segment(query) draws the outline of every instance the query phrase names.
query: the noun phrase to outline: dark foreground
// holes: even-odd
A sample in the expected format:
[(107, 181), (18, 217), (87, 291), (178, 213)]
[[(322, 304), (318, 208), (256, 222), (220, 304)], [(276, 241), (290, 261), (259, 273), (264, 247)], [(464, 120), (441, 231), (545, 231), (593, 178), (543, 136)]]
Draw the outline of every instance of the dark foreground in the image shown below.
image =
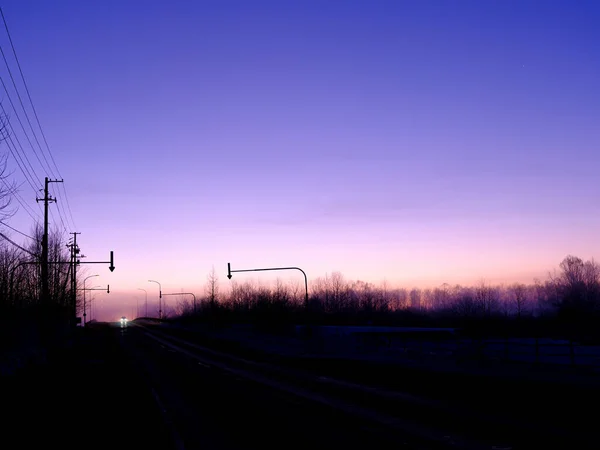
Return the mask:
[(6, 448), (86, 448), (236, 449), (241, 448), (281, 449), (295, 448), (444, 449), (448, 448), (477, 449), (578, 448), (596, 448), (593, 417), (584, 412), (594, 410), (598, 393), (594, 388), (576, 392), (573, 387), (546, 386), (535, 390), (530, 386), (486, 381), (481, 377), (462, 379), (388, 370), (376, 372), (358, 365), (324, 362), (300, 365), (282, 361), (261, 361), (257, 355), (243, 354), (208, 343), (194, 336), (178, 335), (153, 326), (99, 324), (78, 331), (74, 346), (43, 368), (2, 380), (2, 412), (9, 417), (2, 422), (3, 441), (16, 443)]
[(2, 411), (3, 420), (1, 424), (3, 448), (106, 448), (174, 448), (160, 412), (146, 387), (122, 349), (116, 329), (106, 325), (88, 329), (78, 329), (71, 348), (63, 350), (52, 358), (48, 364), (29, 369), (15, 375), (1, 378)]

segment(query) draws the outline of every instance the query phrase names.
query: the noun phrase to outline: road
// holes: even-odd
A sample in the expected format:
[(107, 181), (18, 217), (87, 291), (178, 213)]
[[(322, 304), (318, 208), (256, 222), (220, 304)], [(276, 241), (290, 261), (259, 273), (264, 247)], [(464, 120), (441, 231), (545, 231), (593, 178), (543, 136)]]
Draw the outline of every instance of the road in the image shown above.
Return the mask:
[[(536, 414), (516, 414), (539, 402), (538, 397), (525, 397), (513, 408), (494, 415), (497, 403), (467, 403), (467, 386), (452, 381), (445, 385), (423, 375), (423, 384), (438, 388), (434, 396), (423, 396), (424, 387), (411, 391), (398, 388), (416, 382), (407, 378), (401, 383), (375, 386), (376, 374), (361, 377), (359, 365), (335, 373), (322, 367), (304, 367), (300, 364), (287, 365), (279, 361), (267, 361), (220, 348), (188, 335), (180, 335), (157, 325), (131, 323), (124, 327), (117, 324), (98, 324), (80, 331), (73, 347), (51, 365), (21, 378), (1, 380), (3, 407), (10, 417), (2, 423), (2, 436), (20, 444), (10, 448), (33, 448), (44, 447), (79, 448), (89, 445), (108, 448), (215, 449), (259, 448), (263, 449), (300, 448), (443, 449), (458, 448), (468, 450), (551, 448), (594, 448), (592, 428), (589, 436), (560, 425), (541, 426)], [(498, 390), (498, 386), (474, 386), (475, 397), (484, 397), (486, 391)], [(550, 411), (554, 398), (550, 395), (548, 401), (538, 405), (537, 412)], [(454, 395), (453, 402), (441, 396), (442, 389)], [(577, 416), (577, 411), (570, 408), (569, 415)], [(581, 404), (581, 412), (591, 405)]]
[(424, 449), (445, 448), (478, 449), (509, 448), (513, 449), (538, 447), (562, 442), (570, 446), (578, 439), (578, 448), (584, 448), (585, 438), (556, 427), (540, 427), (539, 423), (517, 421), (503, 415), (493, 415), (490, 411), (474, 410), (402, 392), (382, 389), (309, 371), (253, 360), (208, 348), (188, 338), (183, 338), (156, 326), (130, 324), (120, 332), (121, 343), (144, 377), (164, 410), (164, 417), (179, 448), (231, 449), (236, 448), (278, 448), (292, 446), (296, 448), (386, 448)]
[(333, 448), (351, 447), (388, 448), (392, 441), (398, 448), (423, 448), (410, 445), (408, 440), (391, 439), (384, 433), (378, 431), (376, 427), (348, 417), (322, 405), (264, 383), (248, 378), (246, 372), (230, 362), (224, 363), (222, 359), (208, 360), (199, 351), (179, 342), (175, 343), (156, 331), (130, 325), (122, 329), (121, 339), (131, 358), (136, 359), (139, 369), (146, 375), (152, 390), (165, 411), (165, 421), (171, 424), (172, 437), (180, 449), (229, 449), (246, 448), (279, 449), (283, 447), (304, 448)]
[(118, 328), (104, 323), (86, 329), (78, 328), (70, 341), (71, 345), (57, 351), (46, 364), (32, 367), (15, 375), (0, 377), (0, 406), (3, 418), (0, 427), (2, 438), (2, 449), (39, 448), (81, 449), (88, 447), (110, 449), (155, 448), (167, 450), (174, 448), (168, 430), (154, 401), (147, 391), (130, 361), (122, 350), (118, 337)]

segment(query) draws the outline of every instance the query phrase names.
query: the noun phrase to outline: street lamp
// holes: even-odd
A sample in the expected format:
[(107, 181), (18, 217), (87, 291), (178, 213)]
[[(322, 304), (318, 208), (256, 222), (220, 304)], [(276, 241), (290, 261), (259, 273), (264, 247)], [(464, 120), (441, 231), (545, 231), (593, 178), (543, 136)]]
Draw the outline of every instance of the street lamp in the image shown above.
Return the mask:
[[(93, 303), (94, 301), (93, 293), (91, 294), (90, 295), (89, 305), (90, 315), (90, 321), (94, 320), (93, 319), (93, 309), (95, 304)], [(84, 290), (85, 293), (85, 290), (90, 291), (96, 290), (102, 287), (99, 285), (97, 285), (91, 288), (85, 289)]]
[(228, 264), (228, 276), (227, 274), (228, 279), (232, 279), (232, 273), (237, 272), (245, 272), (266, 271), (270, 271), (293, 270), (298, 270), (303, 274), (305, 283), (305, 307), (308, 312), (309, 299), (308, 294), (308, 287), (307, 276), (305, 272), (301, 268), (297, 267), (287, 267), (267, 268), (251, 269), (231, 270), (229, 262)]
[[(92, 317), (93, 309), (93, 305), (96, 305), (93, 303), (94, 299), (93, 294), (92, 292), (90, 299), (90, 321), (92, 320), (91, 317)], [(91, 288), (83, 288), (84, 292), (87, 291), (105, 290), (99, 285), (98, 285)], [(108, 284), (105, 292), (110, 293), (110, 287)]]
[(86, 291), (85, 284), (87, 279), (94, 277), (98, 277), (99, 275), (97, 274), (86, 277), (84, 280), (84, 305), (83, 320), (83, 324), (85, 328), (86, 318)]
[(145, 307), (146, 313), (145, 311), (145, 316), (148, 317), (148, 310), (147, 295), (147, 291), (145, 289), (141, 288), (136, 288), (139, 290), (141, 290), (145, 292)]
[(152, 280), (148, 280), (148, 282), (150, 282), (157, 283), (159, 286), (159, 319), (163, 318), (162, 317), (161, 301), (162, 295), (162, 291), (161, 284), (157, 281)]

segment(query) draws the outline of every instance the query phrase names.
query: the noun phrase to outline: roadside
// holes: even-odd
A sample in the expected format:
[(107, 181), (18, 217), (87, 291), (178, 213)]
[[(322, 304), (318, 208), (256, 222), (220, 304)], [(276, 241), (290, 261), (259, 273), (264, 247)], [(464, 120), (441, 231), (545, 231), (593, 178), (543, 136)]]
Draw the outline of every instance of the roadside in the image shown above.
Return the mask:
[(516, 362), (497, 357), (484, 357), (477, 352), (436, 353), (426, 350), (433, 343), (415, 339), (403, 349), (390, 349), (378, 342), (370, 347), (358, 344), (355, 337), (321, 333), (305, 337), (295, 333), (274, 334), (262, 332), (250, 326), (211, 327), (206, 325), (183, 325), (176, 322), (154, 322), (143, 319), (135, 322), (142, 325), (157, 326), (170, 333), (202, 343), (208, 346), (255, 359), (295, 365), (333, 367), (340, 365), (346, 366), (350, 365), (380, 367), (390, 370), (406, 372), (426, 372), (446, 377), (485, 377), (490, 382), (509, 382), (597, 388), (600, 384), (600, 374), (586, 367), (575, 367), (559, 364), (539, 364), (532, 362)]
[(571, 437), (577, 436), (583, 440), (593, 434), (594, 418), (586, 412), (600, 400), (600, 384), (597, 377), (578, 377), (572, 373), (549, 373), (533, 368), (515, 367), (515, 373), (511, 373), (505, 365), (492, 362), (477, 362), (459, 365), (461, 370), (444, 370), (438, 362), (419, 360), (388, 361), (377, 359), (348, 359), (331, 357), (291, 356), (274, 351), (267, 344), (261, 349), (250, 337), (244, 340), (222, 339), (224, 333), (203, 333), (194, 330), (160, 326), (161, 330), (204, 346), (255, 361), (261, 361), (298, 370), (311, 372), (317, 375), (410, 394), (463, 407), (509, 420), (534, 425), (540, 429), (539, 440), (550, 431)]
[(3, 439), (7, 442), (18, 443), (18, 448), (52, 447), (56, 445), (62, 448), (79, 448), (87, 442), (94, 446), (104, 446), (108, 448), (147, 447), (171, 449), (168, 433), (154, 399), (125, 356), (119, 344), (119, 329), (104, 323), (84, 329), (78, 329), (70, 347), (64, 349), (44, 364), (33, 366), (14, 375), (0, 377), (0, 391), (2, 396), (3, 414)]

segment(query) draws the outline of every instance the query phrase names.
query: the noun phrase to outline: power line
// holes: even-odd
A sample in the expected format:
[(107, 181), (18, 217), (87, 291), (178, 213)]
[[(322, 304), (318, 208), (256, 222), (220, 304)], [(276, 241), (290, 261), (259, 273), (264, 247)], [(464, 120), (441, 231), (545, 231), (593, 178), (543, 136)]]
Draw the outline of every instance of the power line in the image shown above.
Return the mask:
[[(25, 107), (21, 96), (17, 87), (16, 83), (2, 47), (0, 45), (0, 52), (7, 68), (9, 75), (18, 98), (20, 104), (22, 108), (26, 119), (32, 132), (34, 138), (41, 152), (47, 167), (51, 176), (55, 178), (55, 176), (42, 149), (41, 145), (35, 132), (28, 114)], [(32, 148), (35, 153), (35, 149), (32, 144)], [(41, 162), (40, 160), (43, 169), (44, 168)]]
[[(60, 212), (60, 208), (58, 211), (59, 218), (62, 224), (64, 232), (67, 233), (67, 228), (64, 221), (61, 213)], [(50, 214), (52, 218), (53, 221), (56, 222), (56, 220), (52, 211), (53, 210), (50, 210)], [(54, 196), (54, 200), (57, 205), (57, 209), (58, 207), (58, 202), (56, 198), (56, 196)]]
[(21, 119), (14, 104), (2, 77), (0, 77), (0, 81), (7, 95), (10, 104), (24, 133), (26, 138), (36, 157), (41, 167), (44, 171), (44, 167), (32, 143)]
[[(0, 81), (6, 93), (13, 110), (22, 129), (28, 142), (43, 170), (44, 170), (43, 164), (39, 157), (37, 152), (31, 141), (22, 121), (21, 121), (20, 117), (8, 90), (1, 76)], [(37, 178), (37, 173), (35, 173), (35, 170), (31, 164), (31, 163), (27, 157), (26, 153), (23, 148), (19, 141), (16, 133), (15, 132), (14, 128), (10, 122), (8, 122), (11, 129), (15, 135), (15, 137), (21, 147), (23, 153), (32, 170)], [(19, 166), (25, 177), (29, 183), (37, 196), (38, 190), (33, 187), (32, 183), (27, 177), (22, 167), (18, 163), (15, 157), (15, 160)], [(0, 102), (0, 107), (6, 116), (8, 116), (2, 104)], [(59, 208), (59, 214), (64, 227), (66, 232), (66, 227), (64, 224), (61, 213)], [(34, 135), (34, 137), (37, 141), (37, 138), (33, 129), (30, 124), (31, 129)], [(11, 135), (9, 133), (8, 138), (12, 141)], [(22, 160), (22, 158), (20, 158), (24, 166), (26, 165)], [(18, 151), (15, 145), (15, 149), (18, 154)], [(33, 178), (30, 173), (29, 175), (32, 179)], [(17, 90), (17, 95), (20, 97)], [(22, 102), (20, 106), (23, 106)], [(29, 170), (26, 171), (29, 173)], [(1, 52), (1, 46), (0, 49)], [(39, 140), (38, 143), (39, 146)], [(10, 145), (9, 148), (10, 150)], [(12, 154), (12, 149), (11, 152)], [(14, 153), (13, 156), (14, 158)]]
[[(21, 151), (17, 148), (17, 146), (13, 140), (12, 134), (6, 130), (5, 137), (6, 144), (13, 157), (19, 166), (19, 168), (36, 194), (37, 190), (33, 185), (38, 181), (38, 176), (33, 167), (27, 156), (27, 154), (23, 148), (16, 134), (13, 135)], [(10, 146), (11, 143), (24, 167), (21, 167)], [(8, 125), (14, 133), (12, 126), (8, 120)], [(33, 174), (33, 176), (27, 167), (28, 164)], [(3, 106), (0, 102), (0, 106), (4, 112)], [(25, 157), (25, 161), (22, 158)], [(29, 178), (26, 176), (29, 175)], [(25, 170), (27, 173), (26, 175)]]
[(26, 237), (35, 241), (37, 241), (36, 239), (30, 236), (11, 226), (4, 222), (0, 221), (0, 224)]
[[(65, 232), (67, 232), (67, 227), (64, 220), (63, 219), (63, 214), (66, 220), (67, 218), (68, 220), (64, 206), (61, 202), (58, 201), (58, 197), (54, 191), (54, 199), (55, 197), (57, 207), (59, 211), (59, 215)], [(61, 211), (61, 207), (62, 209), (62, 214)], [(63, 183), (58, 183), (61, 184)]]
[[(63, 190), (65, 196), (65, 200), (71, 221), (72, 226), (73, 224), (73, 229), (77, 229), (70, 206), (67, 193), (66, 190), (65, 183), (61, 183), (61, 187)], [(59, 172), (59, 176), (62, 178), (62, 177)], [(58, 173), (58, 168), (57, 171)]]
[[(11, 142), (13, 134), (18, 145), (34, 175), (36, 175), (32, 178), (39, 181), (39, 177), (29, 159), (26, 153), (10, 120), (10, 116), (6, 111), (2, 102), (0, 102), (0, 107), (6, 119), (5, 129), (7, 125), (11, 130), (7, 130), (6, 134), (7, 138), (11, 138)], [(9, 132), (12, 131), (12, 134)]]
[[(0, 6), (0, 12), (11, 47), (16, 62), (30, 103), (38, 126), (48, 153), (57, 172), (59, 178), (63, 178), (60, 172), (52, 153), (45, 134), (42, 127), (26, 81), (10, 32), (2, 9)], [(65, 201), (73, 227), (76, 229), (76, 227), (64, 183), (60, 183), (64, 193)]]
[(37, 255), (26, 249), (21, 246), (13, 241), (5, 235), (4, 234), (0, 232), (0, 236), (21, 250), (27, 253), (32, 256), (37, 258), (40, 255)]
[[(31, 175), (25, 164), (14, 143), (12, 143), (13, 147), (19, 158), (18, 160), (16, 157), (10, 144), (8, 140), (5, 140), (7, 146), (17, 165), (25, 177), (26, 181), (27, 181), (34, 192), (37, 193), (37, 191), (32, 182), (33, 177)], [(9, 137), (11, 143), (13, 139)], [(22, 161), (19, 164), (19, 159)], [(20, 166), (22, 162), (23, 166)]]
[(20, 64), (11, 36), (2, 8), (0, 6), (0, 14), (2, 17), (3, 21), (15, 59), (29, 100), (35, 117), (42, 136), (49, 154), (58, 174), (61, 179), (62, 177), (59, 171), (55, 161), (49, 147), (46, 137), (41, 126), (41, 124), (26, 82), (23, 71)]
[(34, 209), (28, 206), (27, 204), (22, 198), (18, 192), (14, 190), (14, 188), (8, 185), (4, 179), (4, 178), (0, 177), (0, 181), (2, 181), (7, 188), (9, 192), (13, 193), (18, 202), (24, 209), (27, 214), (36, 222), (40, 220), (40, 216), (36, 217), (33, 215), (36, 214)]

